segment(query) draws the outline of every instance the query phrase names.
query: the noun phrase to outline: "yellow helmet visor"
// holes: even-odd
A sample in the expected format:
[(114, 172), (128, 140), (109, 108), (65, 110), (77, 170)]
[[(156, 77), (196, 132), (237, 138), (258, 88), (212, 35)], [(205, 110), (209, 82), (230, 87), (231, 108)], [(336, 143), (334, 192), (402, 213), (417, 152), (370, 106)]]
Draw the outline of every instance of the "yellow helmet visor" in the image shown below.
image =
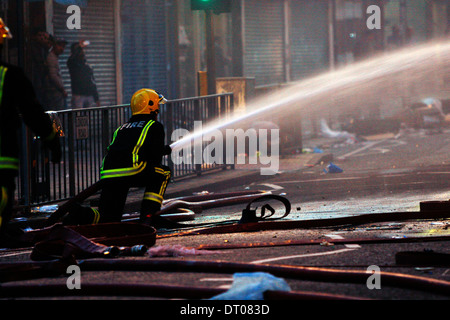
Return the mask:
[(168, 101), (167, 100), (163, 95), (159, 94), (158, 93), (159, 97), (159, 104), (164, 104)]

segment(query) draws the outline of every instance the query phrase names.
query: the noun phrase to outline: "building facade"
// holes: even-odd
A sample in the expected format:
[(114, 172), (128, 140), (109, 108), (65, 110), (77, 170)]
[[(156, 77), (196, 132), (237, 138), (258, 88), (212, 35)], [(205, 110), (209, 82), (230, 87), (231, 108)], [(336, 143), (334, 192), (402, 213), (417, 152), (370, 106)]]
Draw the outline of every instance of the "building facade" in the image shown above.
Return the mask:
[[(315, 0), (232, 0), (231, 12), (212, 15), (212, 26), (207, 23), (204, 11), (192, 11), (188, 0), (1, 0), (0, 5), (0, 14), (4, 17), (15, 36), (3, 49), (3, 58), (10, 62), (22, 66), (32, 75), (34, 67), (30, 45), (33, 34), (38, 30), (45, 30), (57, 37), (66, 39), (69, 44), (59, 59), (65, 84), (70, 96), (70, 79), (66, 64), (70, 51), (70, 44), (81, 39), (89, 40), (91, 44), (87, 49), (87, 60), (93, 66), (102, 105), (127, 104), (133, 92), (142, 87), (151, 87), (163, 92), (171, 99), (195, 96), (199, 94), (198, 71), (207, 71), (207, 56), (210, 52), (206, 43), (208, 32), (214, 36), (215, 74), (217, 78), (230, 77), (254, 78), (255, 87), (269, 87), (300, 80), (388, 49), (397, 44), (393, 36), (394, 29), (398, 31), (398, 43), (421, 42), (434, 38), (448, 37), (450, 4), (444, 0)], [(381, 9), (381, 29), (367, 29), (368, 6), (374, 4)], [(70, 5), (77, 5), (81, 10), (81, 29), (69, 29), (67, 23), (72, 14), (68, 9)]]

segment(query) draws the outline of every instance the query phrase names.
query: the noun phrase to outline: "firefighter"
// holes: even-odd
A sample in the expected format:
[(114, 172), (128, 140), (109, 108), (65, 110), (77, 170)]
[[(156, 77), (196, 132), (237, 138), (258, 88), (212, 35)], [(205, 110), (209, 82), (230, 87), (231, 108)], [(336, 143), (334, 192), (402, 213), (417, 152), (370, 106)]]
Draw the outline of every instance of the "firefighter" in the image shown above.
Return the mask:
[(140, 221), (151, 225), (155, 213), (160, 211), (167, 185), (172, 174), (168, 167), (162, 165), (162, 157), (171, 153), (171, 147), (164, 144), (165, 134), (163, 125), (157, 120), (161, 104), (167, 101), (162, 95), (151, 89), (140, 89), (132, 97), (130, 106), (132, 113), (132, 117), (115, 131), (100, 170), (102, 187), (98, 209), (82, 207), (78, 204), (74, 205), (64, 220), (64, 224), (90, 224), (114, 222), (120, 222), (126, 201), (128, 192), (131, 187), (144, 187), (145, 191), (140, 210)]
[[(11, 239), (12, 233), (7, 229), (7, 225), (12, 215), (15, 189), (16, 187), (15, 182), (19, 169), (19, 146), (18, 131), (20, 127), (20, 115), (25, 123), (35, 134), (41, 138), (45, 146), (52, 151), (52, 162), (56, 163), (60, 161), (61, 157), (61, 152), (59, 136), (53, 126), (49, 115), (45, 113), (43, 107), (39, 104), (33, 87), (31, 82), (20, 68), (0, 61), (0, 242), (4, 245)], [(0, 17), (0, 47), (2, 47), (4, 40), (12, 38), (11, 32)]]

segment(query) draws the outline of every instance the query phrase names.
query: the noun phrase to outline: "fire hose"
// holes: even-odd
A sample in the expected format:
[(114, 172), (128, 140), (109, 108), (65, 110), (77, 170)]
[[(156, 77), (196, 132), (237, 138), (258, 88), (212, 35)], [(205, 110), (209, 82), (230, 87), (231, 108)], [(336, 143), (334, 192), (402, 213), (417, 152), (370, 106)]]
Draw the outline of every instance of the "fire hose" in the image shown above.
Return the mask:
[(170, 200), (166, 203), (163, 203), (163, 207), (158, 213), (159, 215), (174, 212), (176, 212), (176, 210), (181, 208), (190, 209), (197, 213), (198, 213), (205, 209), (222, 207), (227, 206), (244, 203), (250, 201), (252, 202), (256, 199), (263, 197), (265, 198), (270, 197), (271, 193), (269, 192), (257, 191), (259, 192), (242, 193), (236, 194), (232, 193), (226, 194), (216, 194), (201, 196), (195, 196), (177, 199)]
[[(372, 274), (366, 271), (354, 270), (343, 270), (328, 268), (314, 267), (259, 264), (226, 262), (222, 261), (205, 261), (165, 259), (151, 260), (106, 259), (92, 259), (80, 261), (79, 266), (83, 272), (94, 271), (130, 271), (179, 272), (220, 273), (253, 272), (266, 272), (276, 276), (295, 280), (325, 282), (334, 283), (349, 283), (366, 285), (368, 277)], [(405, 274), (380, 271), (379, 276), (384, 286), (423, 291), (448, 296), (450, 296), (450, 282), (441, 280)], [(29, 268), (36, 272), (40, 268), (48, 273), (50, 264), (55, 262), (49, 262), (45, 263), (20, 263), (0, 264), (0, 272), (8, 274), (8, 268), (17, 270)], [(2, 296), (8, 296), (8, 286), (0, 286), (0, 292)]]
[[(112, 257), (127, 252), (134, 253), (133, 247), (137, 245), (153, 246), (156, 238), (156, 229), (147, 225), (128, 221), (129, 222), (109, 223), (105, 223), (97, 225), (65, 226), (62, 224), (55, 224), (50, 227), (26, 232), (16, 239), (24, 245), (33, 245), (33, 249), (30, 258), (36, 261), (57, 259), (70, 260), (99, 257)], [(274, 199), (280, 201), (284, 204), (286, 209), (284, 214), (281, 218), (288, 215), (290, 211), (290, 202), (285, 198), (277, 195), (265, 194), (252, 195), (233, 197), (226, 199), (226, 204), (239, 202), (250, 197), (252, 199), (244, 211), (243, 220), (257, 221), (261, 219), (276, 219), (271, 217), (275, 214), (275, 210), (268, 204), (262, 205), (261, 215), (258, 217), (255, 210), (250, 209), (252, 203), (269, 199)], [(203, 207), (216, 206), (216, 200), (209, 200), (201, 202)], [(174, 206), (166, 206), (169, 210), (173, 210), (173, 207), (179, 208), (179, 201), (173, 201)], [(120, 252), (119, 248), (124, 246), (129, 247)], [(171, 221), (172, 225), (178, 226), (179, 224)], [(270, 211), (270, 215), (265, 215), (265, 211)], [(188, 202), (181, 201), (183, 206)], [(136, 253), (140, 253), (139, 249)]]
[[(236, 249), (255, 248), (285, 246), (290, 246), (313, 245), (323, 243), (324, 239), (311, 239), (309, 240), (289, 240), (277, 242), (258, 242), (248, 243), (206, 244), (200, 245), (195, 249), (200, 250), (225, 250)], [(431, 237), (419, 237), (397, 238), (367, 238), (345, 239), (333, 239), (333, 244), (372, 244), (395, 243), (427, 242), (444, 241), (450, 241), (450, 236), (433, 236)]]
[[(366, 285), (368, 274), (366, 271), (350, 270), (343, 270), (326, 268), (295, 266), (283, 266), (263, 264), (237, 263), (220, 261), (168, 260), (121, 260), (117, 259), (105, 260), (94, 259), (84, 261), (80, 263), (80, 268), (87, 271), (101, 271), (105, 270), (114, 271), (154, 271), (224, 273), (249, 272), (266, 272), (279, 277), (301, 280), (327, 282), (350, 283), (361, 284)], [(404, 274), (380, 271), (381, 280), (384, 285), (403, 288), (421, 290), (450, 296), (450, 282), (434, 279)]]
[(206, 234), (218, 234), (244, 232), (251, 232), (271, 230), (284, 230), (333, 227), (349, 225), (353, 226), (371, 223), (413, 220), (434, 219), (445, 219), (450, 218), (450, 211), (446, 210), (437, 210), (435, 211), (401, 212), (373, 213), (361, 214), (355, 216), (342, 217), (325, 219), (299, 220), (263, 221), (226, 225), (220, 225), (208, 228), (199, 228), (195, 230), (184, 231), (168, 234), (162, 234), (157, 237), (161, 238), (179, 236), (188, 236)]
[[(275, 275), (289, 277), (301, 280), (336, 282), (365, 283), (368, 274), (364, 271), (356, 271), (306, 267), (273, 266), (237, 263), (231, 263), (216, 261), (203, 262), (199, 261), (163, 261), (122, 260), (112, 259), (110, 260), (88, 260), (80, 263), (84, 270), (89, 271), (114, 270), (169, 271), (187, 272), (191, 271), (200, 272), (211, 272), (218, 273), (264, 271)], [(207, 228), (190, 233), (191, 234), (252, 231), (256, 230), (277, 228), (320, 227), (335, 225), (366, 223), (376, 221), (396, 221), (404, 219), (424, 219), (423, 212), (408, 212), (402, 213), (375, 214), (331, 219), (323, 219), (312, 221), (278, 221), (252, 222), (214, 228)], [(439, 294), (450, 295), (450, 282), (394, 273), (381, 272), (381, 276), (385, 285), (434, 292)], [(432, 211), (426, 213), (425, 218), (448, 218), (448, 212)], [(214, 199), (206, 201), (205, 205), (217, 205)], [(259, 198), (265, 198), (258, 194), (252, 201)], [(178, 200), (171, 202), (174, 206)], [(249, 204), (245, 210), (249, 210)]]
[[(91, 270), (138, 271), (163, 271), (192, 272), (223, 273), (248, 272), (266, 272), (276, 276), (299, 280), (331, 282), (338, 282), (366, 284), (368, 276), (367, 271), (330, 269), (326, 268), (295, 266), (279, 266), (263, 264), (237, 263), (230, 262), (216, 261), (157, 260), (120, 260), (116, 259), (108, 260), (87, 260), (80, 263), (80, 267), (87, 271)], [(450, 295), (450, 282), (422, 277), (397, 273), (385, 272), (380, 271), (380, 276), (384, 285), (405, 288), (423, 290), (446, 295)]]
[[(264, 194), (270, 194), (270, 192), (257, 190), (259, 191), (246, 191), (223, 193), (215, 193), (189, 196), (166, 200), (163, 203), (162, 210), (158, 213), (159, 215), (173, 213), (180, 209), (188, 209), (198, 213), (207, 208), (217, 207), (243, 203), (258, 197)], [(47, 226), (50, 226), (58, 222), (68, 211), (74, 203), (80, 203), (82, 202), (100, 190), (102, 186), (101, 179), (100, 181), (92, 185), (64, 203), (54, 212), (50, 216), (47, 220)]]
[[(251, 222), (265, 221), (282, 219), (289, 215), (291, 208), (290, 202), (284, 197), (266, 192), (261, 194), (261, 193), (224, 198), (214, 199), (196, 202), (189, 202), (181, 200), (175, 200), (164, 206), (162, 210), (158, 212), (159, 219), (155, 221), (156, 227), (160, 226), (172, 228), (195, 228), (209, 226), (244, 224)], [(247, 207), (243, 210), (241, 220), (229, 220), (218, 223), (207, 223), (181, 224), (167, 220), (161, 217), (162, 214), (173, 212), (182, 209), (190, 209), (198, 212), (204, 209), (221, 207), (222, 206), (228, 206), (244, 202), (244, 201), (248, 202)], [(267, 200), (276, 200), (280, 202), (284, 205), (284, 211), (281, 215), (274, 217), (275, 211), (269, 203), (262, 204), (259, 217), (256, 209), (251, 208), (252, 204)], [(138, 220), (136, 219), (131, 219), (127, 221)], [(267, 210), (271, 213), (266, 214)]]
[[(227, 289), (201, 287), (145, 284), (138, 283), (130, 284), (83, 283), (82, 290), (68, 290), (66, 285), (56, 284), (37, 285), (27, 284), (8, 284), (0, 286), (0, 297), (12, 298), (17, 297), (83, 296), (120, 296), (149, 297), (187, 299), (207, 299), (225, 292)], [(335, 294), (299, 291), (269, 291), (264, 292), (264, 300), (368, 300), (357, 297), (353, 297)]]

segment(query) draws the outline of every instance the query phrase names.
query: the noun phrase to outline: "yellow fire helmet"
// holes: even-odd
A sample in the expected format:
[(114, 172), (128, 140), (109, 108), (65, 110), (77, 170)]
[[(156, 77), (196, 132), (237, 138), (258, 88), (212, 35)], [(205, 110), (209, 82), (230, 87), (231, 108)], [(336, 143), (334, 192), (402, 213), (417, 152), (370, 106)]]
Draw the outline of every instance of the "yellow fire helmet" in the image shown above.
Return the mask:
[(12, 37), (12, 35), (9, 29), (1, 18), (0, 19), (0, 44), (3, 44), (5, 38), (6, 39), (11, 39)]
[(144, 89), (139, 90), (133, 94), (130, 105), (131, 109), (133, 115), (142, 114), (149, 114), (153, 112), (159, 113), (159, 105), (167, 102), (164, 96), (151, 89)]

